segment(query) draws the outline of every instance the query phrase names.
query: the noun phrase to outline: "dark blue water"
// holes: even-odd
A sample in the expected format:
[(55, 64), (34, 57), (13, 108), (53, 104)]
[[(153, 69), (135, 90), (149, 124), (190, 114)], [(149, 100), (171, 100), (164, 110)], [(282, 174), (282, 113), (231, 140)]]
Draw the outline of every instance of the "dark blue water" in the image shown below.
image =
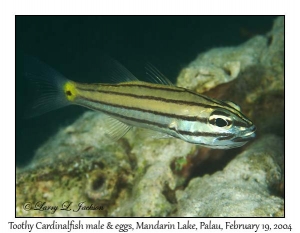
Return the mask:
[(86, 110), (82, 108), (74, 106), (55, 111), (32, 119), (24, 119), (23, 114), (27, 107), (34, 97), (34, 91), (24, 78), (22, 66), (24, 53), (35, 56), (60, 72), (70, 79), (83, 82), (106, 82), (105, 77), (101, 76), (101, 61), (100, 57), (104, 54), (111, 56), (119, 61), (141, 80), (145, 76), (144, 67), (145, 62), (149, 61), (174, 82), (182, 67), (186, 65), (200, 53), (214, 47), (233, 46), (239, 45), (257, 34), (264, 34), (270, 30), (275, 17), (251, 16), (217, 16), (212, 17), (188, 16), (16, 16), (16, 165), (22, 166), (30, 162), (35, 150), (61, 127), (71, 123)]

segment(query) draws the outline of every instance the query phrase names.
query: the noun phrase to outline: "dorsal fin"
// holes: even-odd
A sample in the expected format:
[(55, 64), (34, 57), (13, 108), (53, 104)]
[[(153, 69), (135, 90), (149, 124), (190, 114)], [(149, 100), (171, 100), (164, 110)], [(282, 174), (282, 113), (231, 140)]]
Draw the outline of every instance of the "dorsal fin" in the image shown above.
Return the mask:
[(166, 77), (156, 68), (150, 63), (149, 62), (145, 64), (146, 73), (150, 79), (150, 80), (154, 82), (154, 83), (167, 85), (171, 86), (175, 85)]
[(241, 111), (241, 110), (240, 106), (230, 101), (222, 101), (226, 103), (235, 109), (239, 111)]
[(102, 70), (105, 74), (108, 81), (105, 82), (108, 82), (115, 83), (126, 82), (135, 81), (139, 81), (130, 71), (117, 61), (111, 57), (105, 56), (104, 61), (101, 65), (103, 67)]

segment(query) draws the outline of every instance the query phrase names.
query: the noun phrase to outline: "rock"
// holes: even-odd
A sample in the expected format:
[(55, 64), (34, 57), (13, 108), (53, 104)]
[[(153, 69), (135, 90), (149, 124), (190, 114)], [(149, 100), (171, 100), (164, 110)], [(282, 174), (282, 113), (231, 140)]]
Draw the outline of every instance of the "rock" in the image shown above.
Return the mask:
[(256, 36), (245, 43), (237, 47), (219, 48), (212, 49), (207, 52), (201, 54), (185, 68), (180, 73), (178, 78), (177, 85), (185, 88), (194, 90), (200, 93), (207, 91), (220, 84), (229, 82), (238, 77), (238, 75), (248, 67), (258, 64), (262, 51), (267, 47), (267, 38), (263, 36)]
[(275, 184), (280, 184), (283, 172), (278, 161), (282, 161), (284, 150), (283, 139), (272, 135), (266, 135), (254, 143), (227, 165), (223, 171), (219, 171), (211, 175), (207, 175), (192, 179), (187, 187), (184, 191), (177, 191), (176, 195), (178, 202), (178, 211), (174, 216), (193, 217), (265, 217), (284, 216), (284, 203), (283, 199), (273, 195), (270, 191)]

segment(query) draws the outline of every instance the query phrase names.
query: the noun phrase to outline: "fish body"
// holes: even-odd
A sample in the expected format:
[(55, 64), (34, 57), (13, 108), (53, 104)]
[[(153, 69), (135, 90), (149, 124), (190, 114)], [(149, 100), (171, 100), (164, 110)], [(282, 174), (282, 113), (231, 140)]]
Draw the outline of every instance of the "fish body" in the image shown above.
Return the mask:
[[(148, 69), (157, 83), (151, 83), (139, 81), (125, 68), (118, 63), (114, 61), (117, 77), (122, 82), (115, 84), (89, 84), (73, 82), (65, 78), (60, 74), (41, 62), (35, 61), (35, 66), (43, 66), (41, 70), (45, 73), (43, 80), (46, 81), (48, 87), (52, 85), (50, 93), (35, 104), (35, 108), (37, 115), (53, 109), (71, 104), (79, 105), (105, 114), (111, 117), (111, 136), (116, 139), (120, 138), (133, 126), (149, 129), (158, 132), (165, 137), (171, 137), (178, 138), (187, 142), (201, 145), (207, 147), (219, 149), (227, 149), (244, 145), (244, 144), (255, 136), (255, 127), (251, 121), (240, 112), (239, 107), (232, 103), (213, 99), (186, 89), (166, 84), (171, 83), (153, 67), (148, 68)], [(42, 74), (35, 74), (31, 71), (26, 73), (31, 77), (39, 78)]]

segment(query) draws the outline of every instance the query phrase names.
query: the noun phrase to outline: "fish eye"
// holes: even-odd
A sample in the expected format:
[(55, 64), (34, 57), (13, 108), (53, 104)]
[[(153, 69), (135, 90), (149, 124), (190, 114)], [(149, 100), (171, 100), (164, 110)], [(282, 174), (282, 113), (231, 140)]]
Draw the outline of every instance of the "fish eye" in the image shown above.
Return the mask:
[(211, 115), (209, 119), (209, 123), (212, 125), (219, 127), (228, 127), (232, 125), (232, 122), (230, 118), (230, 115), (224, 112), (220, 111), (214, 111)]
[(215, 125), (219, 127), (223, 127), (228, 125), (228, 122), (225, 120), (221, 118), (217, 118), (216, 120), (215, 118)]
[(231, 124), (231, 122), (225, 119), (221, 118), (213, 118), (209, 120), (209, 123), (215, 126), (220, 127), (230, 126)]

